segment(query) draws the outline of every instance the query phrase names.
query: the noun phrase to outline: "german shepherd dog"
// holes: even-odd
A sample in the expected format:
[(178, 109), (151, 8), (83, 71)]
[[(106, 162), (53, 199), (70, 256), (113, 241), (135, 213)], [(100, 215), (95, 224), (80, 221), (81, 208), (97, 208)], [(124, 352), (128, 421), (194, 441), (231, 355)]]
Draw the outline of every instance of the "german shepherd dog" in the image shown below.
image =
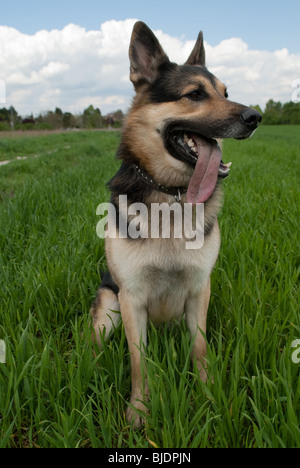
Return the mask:
[[(125, 121), (118, 156), (122, 161), (120, 169), (109, 183), (111, 199), (119, 219), (131, 219), (127, 211), (129, 205), (138, 202), (150, 208), (153, 203), (182, 204), (187, 203), (196, 208), (197, 204), (204, 204), (204, 243), (200, 249), (185, 249), (185, 238), (166, 237), (131, 238), (125, 236), (107, 237), (105, 246), (109, 272), (105, 274), (91, 309), (94, 330), (93, 334), (99, 345), (122, 318), (131, 356), (132, 394), (126, 413), (127, 418), (136, 428), (142, 424), (148, 390), (147, 379), (141, 379), (141, 350), (147, 343), (147, 323), (150, 319), (155, 325), (184, 316), (193, 341), (192, 358), (196, 360), (201, 379), (205, 381), (207, 377), (205, 336), (207, 311), (210, 297), (210, 275), (218, 256), (220, 244), (220, 236), (217, 217), (222, 201), (221, 180), (228, 175), (229, 165), (223, 163), (219, 144), (223, 138), (245, 139), (251, 136), (261, 120), (261, 115), (255, 110), (229, 100), (226, 88), (206, 67), (202, 32), (200, 32), (196, 43), (186, 63), (180, 66), (170, 61), (153, 32), (142, 21), (134, 25), (129, 52), (130, 62), (130, 77), (136, 92), (133, 102)], [(120, 203), (120, 195), (127, 195), (127, 204)], [(173, 233), (176, 223), (175, 216), (170, 229)], [(116, 230), (120, 229), (120, 222), (116, 222)]]

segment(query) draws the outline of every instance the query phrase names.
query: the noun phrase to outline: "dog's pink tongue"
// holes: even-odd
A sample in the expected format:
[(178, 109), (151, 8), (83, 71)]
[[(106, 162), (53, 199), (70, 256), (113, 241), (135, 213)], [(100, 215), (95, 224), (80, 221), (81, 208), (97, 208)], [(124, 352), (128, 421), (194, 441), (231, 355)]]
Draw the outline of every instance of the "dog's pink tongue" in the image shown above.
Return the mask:
[(199, 154), (195, 169), (190, 181), (187, 192), (187, 201), (195, 205), (198, 203), (204, 203), (211, 195), (216, 187), (219, 168), (222, 157), (221, 151), (218, 145), (216, 144), (212, 146), (203, 140), (201, 142), (197, 142), (198, 150), (198, 154)]

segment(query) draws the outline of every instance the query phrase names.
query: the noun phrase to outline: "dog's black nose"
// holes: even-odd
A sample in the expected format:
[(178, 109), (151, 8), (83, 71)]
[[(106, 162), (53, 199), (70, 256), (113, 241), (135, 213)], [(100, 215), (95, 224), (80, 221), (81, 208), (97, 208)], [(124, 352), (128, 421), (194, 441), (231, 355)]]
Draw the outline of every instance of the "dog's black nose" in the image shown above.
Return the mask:
[(251, 125), (254, 126), (261, 122), (262, 121), (262, 117), (260, 113), (254, 109), (250, 108), (248, 108), (241, 114), (241, 118), (244, 123), (251, 126)]

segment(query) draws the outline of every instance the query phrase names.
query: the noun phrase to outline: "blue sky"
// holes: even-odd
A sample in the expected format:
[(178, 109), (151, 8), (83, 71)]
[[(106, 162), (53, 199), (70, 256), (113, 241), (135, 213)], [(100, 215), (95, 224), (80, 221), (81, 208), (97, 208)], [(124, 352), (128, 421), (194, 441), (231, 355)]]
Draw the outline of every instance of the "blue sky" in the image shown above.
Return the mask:
[(184, 63), (193, 47), (199, 31), (203, 29), (206, 48), (207, 63), (208, 69), (226, 84), (231, 99), (249, 105), (259, 104), (263, 108), (269, 99), (284, 102), (291, 101), (296, 86), (300, 87), (300, 0), (252, 0), (247, 2), (234, 0), (223, 1), (219, 0), (159, 0), (131, 0), (0, 0), (0, 105), (14, 106), (21, 115), (38, 114), (59, 107), (66, 112), (79, 113), (91, 104), (101, 109), (104, 114), (120, 109), (126, 112), (133, 98), (133, 87), (129, 80), (128, 46), (135, 19), (143, 20), (154, 31), (171, 60)]
[(223, 39), (234, 37), (242, 38), (252, 49), (272, 51), (285, 48), (294, 53), (300, 52), (300, 0), (252, 0), (247, 2), (239, 0), (204, 0), (192, 1), (164, 0), (134, 0), (130, 1), (122, 0), (21, 0), (6, 1), (0, 0), (1, 9), (0, 24), (14, 27), (23, 33), (32, 34), (42, 29), (61, 29), (69, 23), (74, 23), (84, 27), (89, 30), (97, 30), (103, 22), (113, 19), (122, 20), (129, 18), (137, 18), (143, 20), (154, 30), (161, 30), (172, 36), (189, 39), (194, 39), (201, 28), (204, 30), (205, 38), (209, 44), (216, 45)]

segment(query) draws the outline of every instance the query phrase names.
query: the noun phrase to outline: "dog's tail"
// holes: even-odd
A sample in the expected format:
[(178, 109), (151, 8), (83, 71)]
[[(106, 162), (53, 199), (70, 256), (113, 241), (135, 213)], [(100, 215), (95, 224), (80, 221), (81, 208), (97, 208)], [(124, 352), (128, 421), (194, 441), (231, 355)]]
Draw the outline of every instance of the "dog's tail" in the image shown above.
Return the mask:
[(121, 317), (118, 297), (119, 289), (117, 285), (113, 280), (109, 271), (105, 273), (101, 273), (101, 278), (102, 280), (95, 299), (90, 311), (92, 316), (94, 331), (93, 337), (101, 347), (101, 336), (106, 339), (112, 330), (116, 327), (119, 322)]
[(116, 295), (118, 295), (119, 291), (119, 287), (118, 286), (114, 281), (109, 271), (105, 272), (101, 271), (100, 273), (101, 279), (101, 283), (99, 289), (102, 288), (104, 288), (112, 290), (115, 294)]

